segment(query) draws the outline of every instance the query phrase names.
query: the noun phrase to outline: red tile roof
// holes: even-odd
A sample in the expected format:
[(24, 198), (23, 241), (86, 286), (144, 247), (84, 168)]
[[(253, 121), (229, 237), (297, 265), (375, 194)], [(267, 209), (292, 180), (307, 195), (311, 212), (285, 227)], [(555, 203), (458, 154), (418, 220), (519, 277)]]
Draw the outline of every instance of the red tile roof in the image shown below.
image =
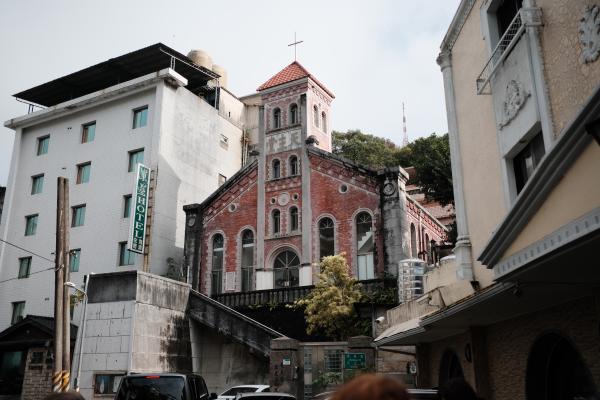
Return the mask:
[(328, 94), (333, 98), (336, 97), (321, 83), (311, 74), (298, 62), (294, 61), (289, 65), (269, 79), (258, 88), (257, 91), (261, 91), (290, 82), (307, 77), (311, 78), (316, 83)]

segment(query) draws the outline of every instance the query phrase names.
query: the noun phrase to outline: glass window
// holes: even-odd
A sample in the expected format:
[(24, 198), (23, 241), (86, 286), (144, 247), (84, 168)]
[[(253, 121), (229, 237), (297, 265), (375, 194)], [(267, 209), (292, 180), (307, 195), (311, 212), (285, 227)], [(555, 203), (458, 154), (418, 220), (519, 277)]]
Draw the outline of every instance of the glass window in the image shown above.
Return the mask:
[(43, 190), (44, 176), (43, 174), (35, 176), (32, 177), (32, 181), (31, 194), (37, 194), (42, 193)]
[(290, 230), (293, 231), (297, 231), (299, 228), (299, 215), (298, 208), (294, 206), (290, 208)]
[(137, 254), (127, 249), (127, 242), (120, 242), (119, 245), (119, 266), (135, 265), (135, 255)]
[(508, 28), (510, 24), (522, 6), (523, 0), (503, 0), (499, 2), (500, 4), (496, 12), (496, 16), (498, 27), (499, 38), (501, 38)]
[(296, 104), (292, 104), (290, 107), (290, 124), (296, 124), (299, 122), (298, 115), (298, 107)]
[(318, 127), (319, 127), (319, 115), (318, 108), (315, 104), (313, 107), (313, 115), (314, 121), (313, 121), (315, 126)]
[(19, 268), (18, 277), (19, 279), (28, 278), (30, 274), (30, 269), (31, 265), (32, 257), (22, 257), (24, 258), (19, 258)]
[(411, 223), (410, 229), (411, 239), (410, 243), (411, 247), (411, 257), (416, 259), (417, 255), (417, 243), (416, 230), (414, 224)]
[(322, 130), (325, 132), (327, 132), (327, 120), (326, 113), (324, 112), (322, 112), (322, 117), (321, 115), (322, 123)]
[(273, 112), (273, 126), (275, 129), (281, 127), (281, 111), (279, 108), (275, 108)]
[(123, 218), (129, 218), (130, 216), (132, 199), (132, 195), (126, 195), (124, 196), (123, 197)]
[(147, 125), (148, 108), (147, 106), (136, 110), (134, 110), (133, 121), (133, 129), (143, 127)]
[(272, 215), (272, 230), (273, 234), (278, 234), (280, 231), (280, 211), (278, 210), (273, 210)]
[(82, 226), (84, 225), (85, 219), (86, 205), (80, 205), (72, 207), (72, 217), (71, 226), (74, 227)]
[(137, 167), (137, 164), (140, 164), (144, 162), (144, 150), (142, 149), (140, 150), (130, 151), (129, 154), (129, 159), (128, 172), (135, 172)]
[(338, 373), (342, 373), (342, 360), (343, 350), (339, 349), (335, 349), (333, 350), (325, 350), (324, 365), (326, 372)]
[(519, 152), (513, 159), (513, 164), (515, 176), (515, 180), (517, 195), (522, 190), (526, 183), (530, 178), (541, 161), (545, 153), (543, 137), (541, 131), (528, 143), (526, 147)]
[(372, 220), (371, 215), (365, 212), (361, 212), (356, 216), (357, 248), (357, 260), (358, 280), (374, 279), (374, 242)]
[(221, 234), (217, 234), (213, 237), (212, 250), (212, 272), (211, 291), (211, 295), (215, 295), (222, 292), (222, 286), (224, 246), (224, 238)]
[(245, 292), (251, 290), (252, 282), (252, 276), (254, 261), (254, 235), (252, 231), (248, 229), (243, 231), (242, 236), (242, 252), (241, 256), (242, 278), (242, 291)]
[(280, 161), (277, 159), (276, 159), (272, 161), (272, 179), (276, 179), (280, 178), (281, 174), (281, 170)]
[(274, 288), (294, 287), (299, 285), (299, 271), (300, 261), (296, 253), (289, 250), (287, 250), (280, 253), (275, 259), (273, 267), (274, 277)]
[(25, 217), (26, 219), (26, 225), (25, 236), (28, 236), (35, 235), (37, 228), (38, 218), (38, 214), (34, 214), (36, 215), (30, 215)]
[(78, 272), (79, 270), (81, 254), (81, 249), (72, 249), (69, 254), (69, 258), (70, 272)]
[(96, 124), (97, 123), (93, 122), (92, 123), (84, 124), (82, 127), (82, 133), (81, 142), (83, 143), (87, 143), (93, 141), (95, 137), (95, 132)]
[(37, 147), (37, 153), (38, 157), (40, 155), (47, 154), (48, 152), (50, 136), (48, 136), (50, 135), (38, 138)]
[(21, 302), (13, 302), (12, 305), (12, 310), (11, 325), (13, 325), (23, 319), (24, 315), (25, 302), (23, 301), (19, 301)]
[(76, 183), (79, 184), (85, 183), (89, 182), (91, 169), (91, 162), (86, 162), (88, 163), (79, 164), (77, 167), (77, 176)]
[(330, 218), (326, 217), (319, 220), (319, 259), (322, 259), (323, 257), (330, 256), (334, 255), (335, 251), (334, 247), (334, 221)]
[(299, 167), (298, 160), (297, 156), (291, 156), (290, 159), (290, 175), (294, 176), (299, 174)]

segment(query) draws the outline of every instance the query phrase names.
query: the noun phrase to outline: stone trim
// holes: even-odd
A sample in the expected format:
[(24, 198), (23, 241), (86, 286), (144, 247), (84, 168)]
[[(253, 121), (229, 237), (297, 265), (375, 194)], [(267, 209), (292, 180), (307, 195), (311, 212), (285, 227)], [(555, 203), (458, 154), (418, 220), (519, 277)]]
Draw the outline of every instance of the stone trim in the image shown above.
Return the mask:
[(451, 51), (466, 21), (471, 10), (475, 4), (477, 0), (462, 0), (456, 12), (445, 36), (442, 42), (440, 47), (442, 51), (446, 50)]
[(572, 221), (539, 240), (503, 260), (493, 267), (494, 275), (494, 279), (499, 279), (527, 264), (546, 255), (559, 248), (573, 242), (590, 233), (600, 230), (600, 207), (597, 208), (577, 219)]

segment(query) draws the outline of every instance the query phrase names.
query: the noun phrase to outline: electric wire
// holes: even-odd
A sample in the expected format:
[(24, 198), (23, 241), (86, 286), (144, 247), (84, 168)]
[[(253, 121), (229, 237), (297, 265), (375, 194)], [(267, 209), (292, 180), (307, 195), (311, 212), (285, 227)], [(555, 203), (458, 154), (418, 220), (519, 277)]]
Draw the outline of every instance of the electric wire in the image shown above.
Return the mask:
[(33, 252), (17, 245), (7, 241), (0, 239), (0, 241), (26, 252), (35, 256), (43, 259), (52, 263), (56, 262), (55, 261), (40, 255)]

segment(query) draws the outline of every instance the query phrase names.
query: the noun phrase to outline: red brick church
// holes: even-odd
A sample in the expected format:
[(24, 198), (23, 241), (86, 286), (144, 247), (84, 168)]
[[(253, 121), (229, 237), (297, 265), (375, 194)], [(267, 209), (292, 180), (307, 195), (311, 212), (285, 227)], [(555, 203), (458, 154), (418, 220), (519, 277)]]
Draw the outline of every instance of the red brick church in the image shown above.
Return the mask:
[(232, 292), (247, 292), (312, 285), (316, 276), (317, 266), (322, 257), (345, 252), (352, 275), (363, 281), (397, 274), (399, 261), (408, 258), (428, 258), (431, 242), (442, 242), (446, 234), (446, 228), (406, 192), (407, 173), (400, 167), (376, 171), (331, 154), (331, 107), (334, 95), (299, 63), (295, 61), (257, 88), (260, 96), (258, 141), (248, 163), (202, 203), (185, 206), (186, 222), (185, 262), (191, 269), (193, 287), (206, 294), (213, 295)]

